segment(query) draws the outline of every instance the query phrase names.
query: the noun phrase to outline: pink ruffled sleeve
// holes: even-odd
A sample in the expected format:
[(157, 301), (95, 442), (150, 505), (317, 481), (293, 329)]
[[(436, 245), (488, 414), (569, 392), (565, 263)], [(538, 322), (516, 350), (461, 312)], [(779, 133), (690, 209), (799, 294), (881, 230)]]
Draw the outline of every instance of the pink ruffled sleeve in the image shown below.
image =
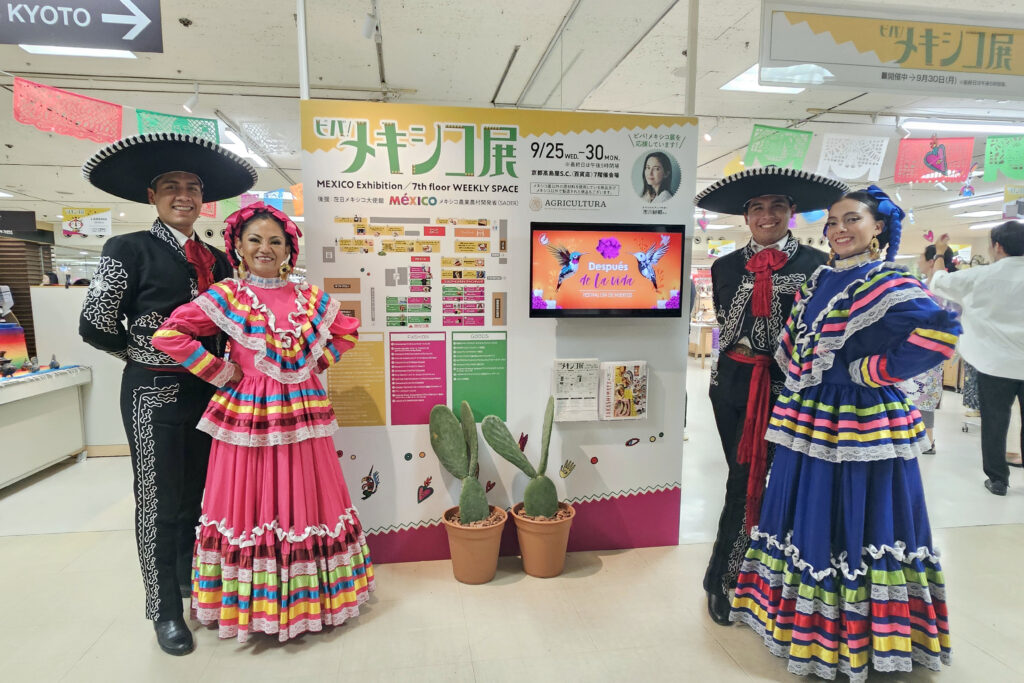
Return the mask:
[[(336, 311), (335, 316), (329, 327), (329, 338), (324, 347), (324, 354), (318, 361), (317, 368), (321, 372), (338, 361), (343, 353), (352, 348), (358, 340), (358, 328), (361, 324), (358, 319), (344, 315), (339, 311), (340, 305), (336, 300), (330, 299), (328, 311)], [(321, 294), (326, 297), (330, 295)]]
[(194, 301), (178, 307), (168, 319), (153, 335), (153, 346), (177, 361), (184, 367), (202, 379), (218, 387), (226, 385), (233, 376), (234, 366), (206, 350), (198, 340), (199, 337), (211, 336), (218, 333), (219, 329)]

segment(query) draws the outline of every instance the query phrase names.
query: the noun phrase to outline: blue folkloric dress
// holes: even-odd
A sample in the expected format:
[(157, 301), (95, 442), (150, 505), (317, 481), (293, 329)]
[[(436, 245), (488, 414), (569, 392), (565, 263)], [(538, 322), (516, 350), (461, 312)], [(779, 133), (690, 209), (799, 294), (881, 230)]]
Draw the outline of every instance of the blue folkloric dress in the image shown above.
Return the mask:
[(914, 661), (934, 670), (951, 658), (943, 574), (933, 546), (917, 459), (926, 436), (920, 415), (896, 385), (936, 365), (953, 354), (960, 327), (955, 314), (943, 309), (919, 282), (891, 264), (854, 257), (833, 267), (820, 267), (799, 293), (775, 358), (787, 373), (786, 385), (773, 410), (766, 439), (777, 446), (760, 517), (740, 571), (730, 619), (753, 627), (773, 654), (787, 658), (790, 672), (834, 679), (838, 670), (857, 682), (866, 679), (869, 665), (880, 671), (910, 671)]

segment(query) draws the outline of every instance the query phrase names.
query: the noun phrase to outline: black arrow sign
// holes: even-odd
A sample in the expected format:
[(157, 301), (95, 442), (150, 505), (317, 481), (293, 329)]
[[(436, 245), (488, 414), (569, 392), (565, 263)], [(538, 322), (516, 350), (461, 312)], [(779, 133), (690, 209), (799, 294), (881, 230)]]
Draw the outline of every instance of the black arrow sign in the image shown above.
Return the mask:
[(141, 52), (162, 52), (162, 27), (159, 0), (68, 0), (54, 4), (0, 0), (0, 43), (117, 49)]

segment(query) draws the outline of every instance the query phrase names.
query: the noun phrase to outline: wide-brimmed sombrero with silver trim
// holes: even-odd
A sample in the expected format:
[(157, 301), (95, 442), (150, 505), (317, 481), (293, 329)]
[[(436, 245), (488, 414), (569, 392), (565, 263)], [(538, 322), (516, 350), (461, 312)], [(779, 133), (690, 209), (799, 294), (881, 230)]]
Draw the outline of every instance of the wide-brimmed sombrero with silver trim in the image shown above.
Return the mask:
[(152, 180), (165, 173), (180, 171), (197, 175), (203, 183), (203, 201), (210, 202), (235, 197), (250, 189), (257, 180), (257, 170), (244, 159), (211, 141), (189, 135), (174, 133), (150, 133), (122, 139), (100, 150), (85, 163), (82, 169), (85, 179), (96, 187), (121, 198), (140, 203), (148, 203), (147, 190)]
[(712, 184), (697, 195), (693, 201), (699, 208), (734, 215), (743, 215), (748, 200), (765, 195), (785, 195), (791, 198), (800, 212), (814, 211), (827, 208), (849, 190), (849, 186), (838, 180), (796, 169), (768, 166), (769, 167), (748, 169), (726, 177)]

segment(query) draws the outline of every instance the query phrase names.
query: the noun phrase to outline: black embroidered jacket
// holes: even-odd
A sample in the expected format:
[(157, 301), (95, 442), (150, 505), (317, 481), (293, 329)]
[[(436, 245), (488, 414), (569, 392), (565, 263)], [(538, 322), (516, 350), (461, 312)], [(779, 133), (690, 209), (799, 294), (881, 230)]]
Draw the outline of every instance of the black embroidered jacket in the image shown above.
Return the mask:
[[(752, 240), (744, 248), (717, 259), (711, 266), (713, 303), (719, 327), (719, 349), (723, 352), (744, 338), (755, 352), (774, 356), (783, 327), (792, 309), (796, 293), (813, 272), (827, 261), (828, 255), (812, 247), (800, 244), (790, 233), (781, 250), (789, 256), (786, 264), (772, 275), (771, 315), (767, 318), (759, 318), (752, 315), (751, 304), (755, 275), (745, 269), (745, 265), (755, 253)], [(773, 380), (777, 380), (777, 367), (772, 363)], [(712, 372), (712, 383), (716, 381), (716, 373)]]
[[(151, 336), (177, 307), (194, 299), (199, 293), (195, 268), (187, 261), (185, 253), (168, 226), (157, 220), (149, 231), (112, 237), (104, 246), (98, 269), (90, 285), (80, 318), (79, 332), (85, 342), (114, 356), (157, 369), (178, 369), (180, 365), (165, 354), (152, 347)], [(222, 251), (201, 242), (215, 257), (213, 272), (215, 282), (230, 276), (233, 270)], [(224, 348), (223, 337), (219, 335), (201, 340), (208, 351), (222, 355)]]

